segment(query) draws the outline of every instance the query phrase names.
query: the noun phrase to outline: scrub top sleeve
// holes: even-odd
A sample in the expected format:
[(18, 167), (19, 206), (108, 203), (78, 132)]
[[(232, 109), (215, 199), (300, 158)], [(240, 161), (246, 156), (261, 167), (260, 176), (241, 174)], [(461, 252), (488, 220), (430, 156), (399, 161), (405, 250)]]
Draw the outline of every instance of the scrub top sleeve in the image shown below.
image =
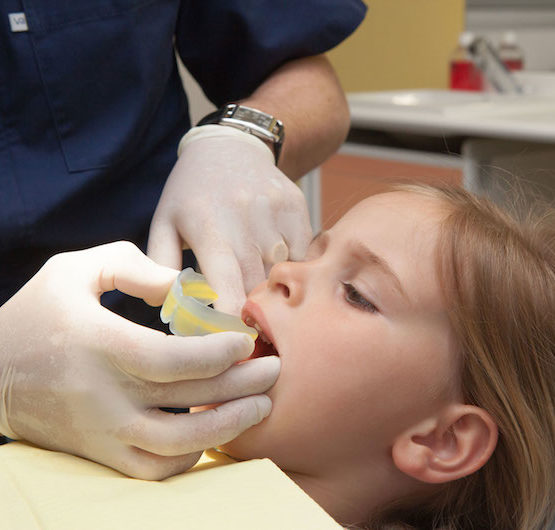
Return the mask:
[(229, 0), (223, 2), (219, 0), (183, 0), (181, 4), (176, 30), (176, 48), (184, 64), (203, 89), (207, 97), (217, 106), (249, 96), (271, 72), (285, 62), (297, 58), (320, 54), (334, 47), (352, 33), (364, 18), (366, 11), (366, 5), (360, 0)]

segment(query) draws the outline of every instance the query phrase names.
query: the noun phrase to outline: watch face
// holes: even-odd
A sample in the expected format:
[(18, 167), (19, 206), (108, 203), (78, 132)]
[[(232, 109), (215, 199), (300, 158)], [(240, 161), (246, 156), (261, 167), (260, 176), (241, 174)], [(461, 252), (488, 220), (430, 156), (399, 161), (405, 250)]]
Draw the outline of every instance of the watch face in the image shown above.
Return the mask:
[(267, 129), (269, 129), (272, 123), (273, 119), (271, 116), (262, 113), (258, 111), (255, 111), (245, 107), (238, 107), (234, 113), (232, 118), (248, 121), (256, 124)]

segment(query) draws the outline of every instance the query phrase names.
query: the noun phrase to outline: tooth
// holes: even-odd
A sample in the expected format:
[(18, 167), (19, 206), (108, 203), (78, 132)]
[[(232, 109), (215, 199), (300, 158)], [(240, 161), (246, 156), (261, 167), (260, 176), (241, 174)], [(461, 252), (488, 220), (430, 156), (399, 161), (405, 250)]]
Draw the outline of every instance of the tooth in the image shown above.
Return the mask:
[(260, 333), (262, 332), (262, 330), (259, 324), (255, 322), (253, 325), (256, 330)]

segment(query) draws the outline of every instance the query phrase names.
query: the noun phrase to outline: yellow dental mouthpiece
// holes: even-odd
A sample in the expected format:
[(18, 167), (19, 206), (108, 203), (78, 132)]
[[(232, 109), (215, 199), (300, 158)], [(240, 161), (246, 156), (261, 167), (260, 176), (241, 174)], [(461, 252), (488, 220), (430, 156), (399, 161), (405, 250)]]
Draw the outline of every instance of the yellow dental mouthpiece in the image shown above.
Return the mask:
[(246, 325), (239, 317), (218, 311), (208, 306), (219, 297), (208, 284), (203, 274), (197, 273), (191, 268), (187, 268), (180, 272), (167, 295), (161, 309), (160, 317), (163, 322), (169, 324), (170, 331), (175, 335), (183, 336), (202, 335), (227, 331), (236, 331), (246, 333), (255, 340), (258, 334), (255, 329)]

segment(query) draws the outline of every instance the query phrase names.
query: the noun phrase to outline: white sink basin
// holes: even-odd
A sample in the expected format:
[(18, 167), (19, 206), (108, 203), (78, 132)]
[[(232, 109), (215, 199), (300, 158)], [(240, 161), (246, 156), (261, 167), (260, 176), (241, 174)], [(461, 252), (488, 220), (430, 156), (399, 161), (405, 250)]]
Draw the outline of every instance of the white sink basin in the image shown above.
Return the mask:
[(351, 113), (351, 123), (353, 127), (396, 132), (435, 135), (458, 135), (503, 138), (514, 138), (523, 140), (555, 142), (555, 72), (520, 72), (517, 77), (524, 88), (523, 94), (502, 94), (490, 92), (479, 92), (426, 89), (349, 93), (347, 97)]
[(352, 93), (348, 95), (349, 105), (358, 107), (371, 108), (388, 112), (419, 112), (439, 114), (452, 116), (467, 115), (511, 115), (525, 113), (537, 113), (555, 111), (555, 90), (552, 97), (542, 94), (507, 95), (494, 93), (444, 90), (432, 90), (423, 89), (395, 91)]
[(487, 102), (490, 98), (488, 93), (460, 91), (417, 89), (415, 90), (408, 90), (373, 92), (368, 92), (350, 93), (348, 96), (349, 103), (353, 105), (361, 105), (367, 107), (379, 107), (390, 110), (436, 112), (443, 112), (449, 107)]
[(517, 80), (523, 85), (525, 94), (532, 96), (536, 96), (555, 97), (555, 72), (533, 71), (519, 71), (514, 74)]

